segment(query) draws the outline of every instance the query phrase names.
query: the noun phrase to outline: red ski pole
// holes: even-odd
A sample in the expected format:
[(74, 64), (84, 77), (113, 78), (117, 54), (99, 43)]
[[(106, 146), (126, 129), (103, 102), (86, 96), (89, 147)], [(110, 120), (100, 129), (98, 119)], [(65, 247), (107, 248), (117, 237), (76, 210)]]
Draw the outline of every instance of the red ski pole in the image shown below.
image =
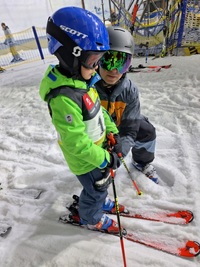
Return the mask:
[(116, 189), (114, 179), (114, 174), (112, 169), (110, 169), (110, 171), (112, 179), (113, 190), (115, 201), (115, 205), (117, 217), (119, 230), (120, 240), (122, 252), (123, 259), (124, 265), (124, 267), (128, 266), (126, 264), (125, 250), (124, 247), (123, 237), (121, 225), (120, 218), (119, 208), (118, 203)]
[(137, 5), (138, 1), (139, 0), (137, 0), (135, 5), (134, 6), (132, 20), (130, 29), (131, 31), (131, 36), (133, 34), (135, 21), (136, 20), (136, 16), (138, 8), (138, 3)]
[[(129, 169), (128, 168), (120, 152), (118, 155), (123, 164), (129, 175), (129, 176), (131, 179), (138, 193), (138, 195), (143, 195), (143, 192), (139, 190), (133, 178), (132, 177), (132, 176)], [(107, 137), (110, 141), (113, 146), (115, 145), (115, 140), (113, 135), (111, 132), (107, 134)]]

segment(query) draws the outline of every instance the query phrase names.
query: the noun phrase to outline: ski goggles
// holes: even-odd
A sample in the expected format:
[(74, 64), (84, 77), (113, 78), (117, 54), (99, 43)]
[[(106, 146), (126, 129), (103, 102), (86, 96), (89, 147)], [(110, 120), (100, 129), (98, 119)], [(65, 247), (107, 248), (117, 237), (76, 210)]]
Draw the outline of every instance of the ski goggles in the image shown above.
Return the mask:
[(89, 51), (85, 51), (81, 59), (81, 65), (86, 68), (89, 69), (93, 69), (98, 65), (99, 65), (100, 60), (104, 54), (105, 52), (106, 51), (101, 52)]
[(107, 71), (108, 71), (112, 70), (116, 68), (119, 72), (121, 74), (125, 73), (130, 65), (132, 56), (129, 54), (123, 52), (111, 51), (107, 51), (103, 56), (100, 61), (100, 67)]

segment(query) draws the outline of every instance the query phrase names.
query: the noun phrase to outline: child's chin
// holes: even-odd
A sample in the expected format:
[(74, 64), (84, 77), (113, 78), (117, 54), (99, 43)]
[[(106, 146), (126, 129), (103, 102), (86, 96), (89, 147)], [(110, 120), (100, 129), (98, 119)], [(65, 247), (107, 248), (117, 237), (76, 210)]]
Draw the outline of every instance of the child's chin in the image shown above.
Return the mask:
[(92, 76), (88, 77), (86, 78), (88, 79), (84, 78), (85, 81), (89, 81), (90, 80)]

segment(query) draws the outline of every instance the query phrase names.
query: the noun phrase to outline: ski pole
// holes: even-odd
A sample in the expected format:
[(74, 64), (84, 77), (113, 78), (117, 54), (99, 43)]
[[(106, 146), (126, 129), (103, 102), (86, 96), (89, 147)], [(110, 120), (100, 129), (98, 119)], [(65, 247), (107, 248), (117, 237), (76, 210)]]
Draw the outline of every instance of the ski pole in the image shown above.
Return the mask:
[(114, 179), (114, 174), (112, 169), (110, 169), (111, 176), (112, 178), (112, 182), (113, 190), (115, 201), (115, 205), (117, 217), (119, 230), (120, 237), (120, 241), (121, 245), (122, 253), (124, 265), (124, 267), (128, 266), (126, 264), (125, 250), (124, 247), (123, 237), (121, 225), (120, 218), (119, 208), (118, 203), (116, 189)]
[[(121, 153), (118, 154), (118, 155), (124, 166), (127, 171), (127, 172), (129, 175), (129, 176), (131, 179), (138, 193), (138, 195), (143, 195), (143, 192), (139, 190), (130, 172), (130, 171), (127, 166), (123, 158)], [(111, 132), (107, 134), (107, 138), (110, 140), (112, 145), (114, 146), (116, 141), (115, 140), (113, 135)]]
[(138, 9), (138, 4), (139, 0), (137, 0), (135, 4), (133, 9), (133, 13), (131, 25), (130, 29), (131, 31), (131, 36), (133, 34), (135, 21), (136, 20), (136, 16)]

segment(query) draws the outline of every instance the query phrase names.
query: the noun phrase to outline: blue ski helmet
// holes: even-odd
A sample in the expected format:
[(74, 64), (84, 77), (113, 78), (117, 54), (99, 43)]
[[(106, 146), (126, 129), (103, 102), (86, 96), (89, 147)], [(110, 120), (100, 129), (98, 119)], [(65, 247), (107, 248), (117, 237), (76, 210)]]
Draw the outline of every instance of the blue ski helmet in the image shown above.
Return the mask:
[(84, 9), (76, 7), (66, 7), (58, 10), (48, 19), (46, 33), (47, 31), (48, 48), (51, 54), (55, 54), (55, 55), (59, 60), (62, 65), (72, 73), (77, 71), (80, 67), (82, 65), (87, 68), (94, 68), (98, 63), (103, 54), (109, 49), (109, 39), (107, 29), (99, 18), (90, 12)]

